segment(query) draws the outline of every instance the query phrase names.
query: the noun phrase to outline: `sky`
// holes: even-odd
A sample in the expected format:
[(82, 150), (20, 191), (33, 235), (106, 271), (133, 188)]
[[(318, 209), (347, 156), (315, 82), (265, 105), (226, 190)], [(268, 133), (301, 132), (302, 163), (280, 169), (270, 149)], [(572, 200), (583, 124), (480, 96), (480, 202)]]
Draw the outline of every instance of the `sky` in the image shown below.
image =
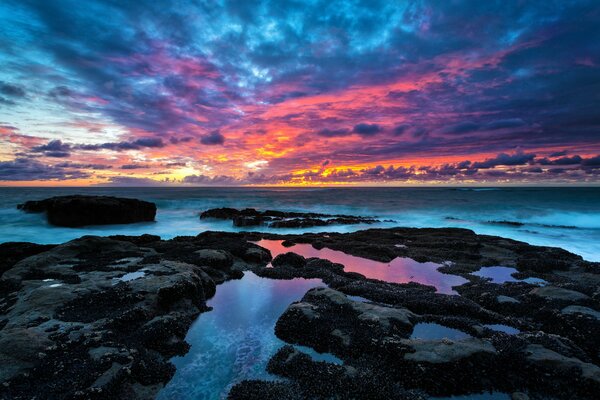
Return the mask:
[(600, 2), (596, 0), (414, 1), (296, 1), (239, 1), (3, 0), (0, 4), (0, 185), (66, 186), (95, 185), (135, 186), (160, 185), (191, 186), (216, 185), (403, 185), (600, 184)]

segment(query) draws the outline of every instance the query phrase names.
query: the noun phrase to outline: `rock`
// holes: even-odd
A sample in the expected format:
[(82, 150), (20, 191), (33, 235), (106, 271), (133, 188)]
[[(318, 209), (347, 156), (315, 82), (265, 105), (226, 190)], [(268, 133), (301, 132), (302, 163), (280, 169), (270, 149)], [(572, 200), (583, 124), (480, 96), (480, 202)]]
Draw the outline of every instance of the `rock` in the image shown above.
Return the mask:
[(574, 305), (570, 305), (562, 309), (561, 312), (562, 314), (571, 315), (577, 314), (581, 314), (600, 320), (600, 312), (599, 312), (588, 307)]
[(135, 199), (100, 196), (73, 195), (55, 197), (39, 201), (27, 201), (17, 207), (26, 212), (45, 212), (49, 223), (53, 225), (69, 227), (76, 227), (90, 225), (123, 224), (141, 222), (154, 221), (156, 213), (156, 204)]
[(475, 338), (468, 338), (456, 341), (450, 340), (435, 340), (431, 341), (423, 340), (402, 340), (402, 343), (412, 348), (414, 352), (405, 354), (404, 359), (417, 362), (423, 362), (435, 364), (448, 363), (467, 358), (478, 353), (496, 354), (496, 350), (492, 344), (486, 341)]
[(233, 225), (238, 227), (255, 226), (260, 225), (262, 222), (262, 218), (261, 218), (257, 216), (252, 216), (238, 215), (234, 217), (233, 218)]
[(579, 301), (589, 299), (587, 295), (576, 291), (553, 286), (542, 286), (534, 289), (530, 291), (530, 294), (552, 300), (575, 301)]
[(559, 373), (568, 373), (575, 367), (580, 373), (582, 378), (593, 380), (596, 384), (600, 384), (600, 367), (593, 364), (584, 362), (574, 357), (568, 357), (537, 344), (531, 344), (526, 347), (527, 360), (548, 370), (553, 370)]
[(199, 215), (201, 219), (211, 218), (232, 220), (234, 226), (242, 227), (266, 224), (272, 228), (302, 228), (318, 226), (349, 224), (358, 224), (362, 223), (369, 224), (380, 221), (372, 218), (355, 216), (312, 213), (285, 212), (272, 210), (260, 211), (250, 208), (240, 210), (231, 208), (217, 208), (206, 210)]
[(292, 252), (287, 252), (279, 255), (273, 259), (272, 264), (275, 267), (284, 266), (290, 266), (294, 268), (303, 268), (306, 264), (306, 259), (302, 256)]
[(520, 303), (520, 301), (512, 297), (501, 295), (500, 295), (496, 297), (496, 301), (501, 304), (516, 304)]
[(244, 255), (242, 256), (245, 261), (256, 263), (267, 263), (271, 261), (272, 257), (269, 251), (258, 246), (254, 246), (256, 247), (251, 247), (246, 250)]
[(528, 395), (522, 392), (515, 392), (511, 394), (511, 400), (528, 400), (530, 399)]
[[(205, 299), (215, 294), (215, 283), (203, 269), (221, 270), (222, 281), (237, 277), (242, 271), (229, 269), (234, 262), (242, 268), (249, 268), (243, 260), (222, 249), (204, 249), (201, 241), (194, 238), (162, 241), (155, 237), (124, 237), (120, 240), (102, 237), (85, 236), (58, 246), (51, 246), (45, 251), (30, 246), (24, 249), (22, 244), (5, 245), (3, 250), (20, 260), (7, 269), (0, 281), (0, 300), (6, 305), (0, 330), (0, 382), (0, 398), (22, 399), (41, 398), (136, 398), (134, 392), (145, 398), (154, 398), (160, 389), (173, 375), (174, 367), (169, 361), (173, 356), (185, 354), (190, 347), (184, 340), (188, 329), (199, 313), (207, 310)], [(232, 248), (240, 247), (239, 253), (258, 246), (223, 236), (221, 245)], [(144, 276), (127, 282), (120, 279), (127, 273), (142, 271)], [(200, 260), (200, 266), (180, 260)]]
[(226, 268), (230, 268), (233, 263), (233, 256), (228, 252), (223, 250), (205, 249), (194, 251), (194, 258), (193, 262), (198, 265), (209, 265), (213, 267)]

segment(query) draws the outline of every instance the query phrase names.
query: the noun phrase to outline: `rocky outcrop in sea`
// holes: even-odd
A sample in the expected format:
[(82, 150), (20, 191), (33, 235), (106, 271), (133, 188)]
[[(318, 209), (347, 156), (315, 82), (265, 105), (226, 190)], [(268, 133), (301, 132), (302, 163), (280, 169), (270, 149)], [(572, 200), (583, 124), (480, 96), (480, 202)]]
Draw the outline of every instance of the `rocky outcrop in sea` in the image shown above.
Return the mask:
[(71, 227), (78, 227), (90, 225), (125, 224), (139, 222), (147, 222), (154, 221), (157, 209), (155, 203), (135, 199), (104, 196), (71, 195), (54, 197), (42, 200), (34, 200), (19, 204), (18, 208), (26, 212), (35, 213), (45, 213), (50, 224), (58, 226)]

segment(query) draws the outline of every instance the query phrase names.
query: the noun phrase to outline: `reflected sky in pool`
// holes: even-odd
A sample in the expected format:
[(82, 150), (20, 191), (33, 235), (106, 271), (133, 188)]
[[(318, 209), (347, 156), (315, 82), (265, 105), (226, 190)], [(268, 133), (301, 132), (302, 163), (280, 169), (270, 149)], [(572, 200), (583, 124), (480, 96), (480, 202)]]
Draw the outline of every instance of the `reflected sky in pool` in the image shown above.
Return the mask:
[[(192, 349), (184, 356), (171, 359), (177, 368), (175, 376), (159, 394), (158, 399), (196, 400), (200, 399), (205, 400), (225, 398), (230, 388), (236, 383), (244, 379), (263, 379), (274, 380), (279, 378), (267, 373), (265, 369), (270, 357), (285, 343), (277, 338), (274, 333), (274, 326), (278, 318), (292, 302), (300, 300), (309, 289), (325, 285), (319, 279), (308, 279), (276, 280), (261, 278), (250, 272), (245, 272), (243, 279), (228, 281), (218, 286), (216, 294), (208, 303), (214, 310), (201, 314), (188, 331), (186, 338)], [(334, 356), (318, 355), (317, 359), (326, 360)], [(302, 351), (312, 350), (302, 347)]]
[(493, 283), (501, 284), (507, 282), (524, 282), (536, 285), (544, 286), (548, 282), (542, 279), (531, 277), (523, 279), (519, 279), (512, 276), (519, 271), (517, 269), (512, 267), (498, 266), (492, 266), (490, 267), (483, 267), (478, 271), (471, 273), (474, 275), (484, 278), (489, 279)]
[(319, 250), (314, 248), (309, 244), (297, 244), (291, 247), (284, 247), (281, 240), (259, 240), (257, 244), (270, 250), (273, 257), (286, 252), (294, 252), (307, 258), (316, 257), (329, 260), (333, 262), (343, 264), (346, 271), (360, 273), (369, 278), (390, 282), (399, 283), (417, 282), (425, 285), (434, 286), (439, 293), (450, 294), (457, 294), (451, 287), (461, 285), (469, 281), (459, 276), (441, 273), (437, 269), (443, 265), (430, 262), (420, 263), (412, 259), (399, 257), (388, 263), (380, 262), (346, 254), (342, 252), (326, 248)]
[(435, 340), (445, 339), (458, 340), (469, 338), (472, 336), (458, 329), (448, 327), (435, 323), (417, 323), (414, 327), (410, 339)]

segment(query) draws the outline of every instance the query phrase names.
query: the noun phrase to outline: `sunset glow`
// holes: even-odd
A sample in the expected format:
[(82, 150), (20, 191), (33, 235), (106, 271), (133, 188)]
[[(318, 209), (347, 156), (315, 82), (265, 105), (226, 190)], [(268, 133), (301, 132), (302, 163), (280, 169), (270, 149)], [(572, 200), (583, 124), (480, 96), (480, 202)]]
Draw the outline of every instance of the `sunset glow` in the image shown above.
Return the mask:
[(3, 1), (0, 7), (0, 184), (17, 186), (158, 185), (194, 186), (213, 185), (276, 185), (597, 184), (600, 180), (600, 30), (597, 26), (600, 5), (595, 1), (461, 2), (409, 1), (329, 2), (189, 2), (168, 6), (163, 2)]

